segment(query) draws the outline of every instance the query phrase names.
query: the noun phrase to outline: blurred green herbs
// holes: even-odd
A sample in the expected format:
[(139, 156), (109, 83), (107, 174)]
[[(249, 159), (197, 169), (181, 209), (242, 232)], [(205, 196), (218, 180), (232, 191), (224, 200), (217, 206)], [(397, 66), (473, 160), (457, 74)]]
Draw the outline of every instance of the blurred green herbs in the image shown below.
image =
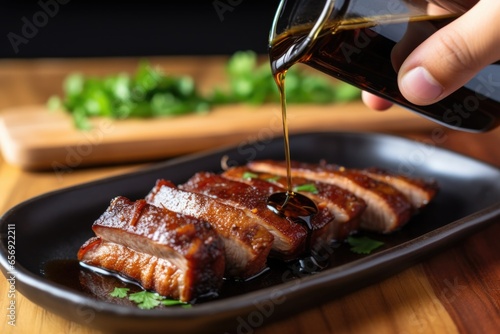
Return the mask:
[[(141, 62), (135, 74), (123, 74), (110, 75), (102, 78), (86, 77), (77, 73), (69, 75), (65, 80), (63, 85), (64, 97), (52, 96), (47, 103), (48, 107), (53, 110), (61, 108), (71, 113), (76, 127), (80, 129), (91, 129), (89, 118), (96, 116), (119, 119), (132, 118), (145, 118), (180, 115), (191, 113), (207, 112), (214, 106), (223, 104), (244, 103), (255, 105), (279, 101), (279, 94), (268, 64), (258, 64), (258, 56), (252, 51), (242, 51), (234, 54), (228, 61), (226, 67), (228, 82), (226, 87), (217, 87), (204, 96), (199, 92), (193, 79), (188, 76), (170, 76), (146, 62)], [(306, 73), (298, 68), (292, 68), (287, 73), (286, 82), (287, 103), (327, 103), (351, 101), (359, 98), (360, 90), (344, 83), (333, 84), (327, 78)]]
[(64, 97), (61, 101), (58, 97), (51, 97), (48, 102), (49, 109), (56, 109), (60, 107), (72, 114), (76, 127), (80, 129), (90, 129), (88, 118), (96, 116), (107, 117), (118, 119), (133, 118), (144, 118), (174, 115), (178, 115), (195, 112), (204, 112), (210, 109), (210, 102), (197, 92), (194, 81), (189, 76), (175, 77), (163, 74), (160, 70), (152, 68), (148, 63), (142, 62), (134, 76), (123, 74), (112, 75), (102, 78), (85, 77), (77, 73), (69, 75), (64, 82)]

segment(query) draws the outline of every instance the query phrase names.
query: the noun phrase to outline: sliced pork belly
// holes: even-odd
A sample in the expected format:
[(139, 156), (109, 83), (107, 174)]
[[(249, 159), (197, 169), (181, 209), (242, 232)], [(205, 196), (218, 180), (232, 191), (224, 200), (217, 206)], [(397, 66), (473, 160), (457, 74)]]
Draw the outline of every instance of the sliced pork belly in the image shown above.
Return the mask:
[(222, 241), (215, 231), (208, 223), (151, 205), (144, 200), (133, 202), (124, 197), (117, 197), (111, 201), (110, 207), (95, 221), (92, 228), (97, 237), (91, 239), (81, 247), (78, 253), (78, 259), (84, 263), (117, 272), (136, 280), (146, 289), (153, 289), (162, 295), (189, 301), (201, 296), (217, 292), (221, 285), (225, 268), (224, 250)]
[(389, 184), (397, 189), (405, 195), (416, 210), (420, 209), (427, 205), (436, 195), (438, 191), (438, 186), (436, 182), (431, 180), (426, 180), (419, 178), (412, 178), (402, 175), (389, 172), (389, 171), (374, 167), (363, 170), (368, 176), (382, 182), (388, 183)]
[(273, 236), (265, 227), (261, 226), (254, 216), (248, 214), (248, 212), (217, 201), (208, 196), (179, 189), (171, 182), (164, 180), (158, 180), (155, 186), (147, 196), (145, 200), (155, 205), (209, 222), (223, 239), (226, 258), (226, 276), (245, 279), (253, 276), (265, 269), (267, 257), (273, 244)]
[[(352, 193), (334, 185), (295, 176), (292, 180), (292, 185), (294, 189), (298, 189), (297, 192), (301, 193), (311, 198), (319, 208), (327, 208), (335, 218), (331, 223), (333, 230), (332, 239), (339, 240), (345, 239), (349, 235), (358, 230), (360, 222), (360, 217), (366, 206), (365, 202)], [(264, 187), (270, 183), (274, 185), (272, 191), (286, 191), (287, 185), (287, 177), (273, 174), (253, 171), (246, 166), (229, 168), (222, 175), (227, 178), (247, 183), (254, 186)], [(311, 187), (314, 191), (310, 191)]]
[(161, 295), (187, 302), (204, 295), (216, 293), (218, 289), (218, 285), (213, 286), (205, 291), (202, 285), (195, 282), (191, 282), (186, 278), (185, 271), (180, 269), (168, 260), (137, 251), (122, 245), (106, 241), (100, 238), (96, 237), (87, 242), (82, 248), (79, 254), (80, 261), (93, 266), (99, 267), (122, 274), (139, 282), (142, 287), (147, 290), (153, 290), (157, 292)]
[(312, 231), (305, 225), (276, 214), (267, 208), (267, 200), (270, 194), (279, 191), (284, 191), (281, 187), (265, 182), (253, 185), (229, 179), (217, 174), (205, 172), (201, 172), (196, 174), (187, 182), (179, 187), (185, 190), (204, 194), (229, 205), (243, 210), (268, 230), (274, 237), (271, 256), (278, 258), (288, 260), (296, 258), (310, 248), (318, 248), (332, 240), (332, 221), (334, 217), (329, 210), (322, 209), (310, 219)]
[[(392, 232), (408, 222), (412, 214), (412, 209), (411, 205), (405, 196), (399, 191), (393, 187), (385, 183), (376, 180), (359, 171), (331, 165), (326, 165), (292, 162), (292, 176), (333, 184), (349, 191), (365, 201), (367, 206), (361, 217), (361, 227), (365, 229), (385, 233)], [(248, 167), (252, 170), (286, 176), (286, 168), (284, 162), (268, 161), (259, 161), (249, 162)]]

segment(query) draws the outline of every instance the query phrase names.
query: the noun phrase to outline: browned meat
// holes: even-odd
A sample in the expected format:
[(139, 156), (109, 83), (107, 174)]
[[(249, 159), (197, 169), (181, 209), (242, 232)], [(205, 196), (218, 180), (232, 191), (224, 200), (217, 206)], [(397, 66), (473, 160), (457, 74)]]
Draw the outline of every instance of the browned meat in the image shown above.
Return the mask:
[(272, 256), (286, 260), (297, 258), (301, 254), (307, 249), (315, 248), (332, 240), (331, 223), (334, 217), (328, 209), (321, 209), (310, 221), (312, 229), (310, 238), (308, 238), (309, 231), (308, 227), (282, 216), (276, 214), (267, 208), (267, 199), (270, 194), (283, 189), (275, 185), (264, 182), (252, 185), (226, 178), (220, 175), (206, 172), (196, 173), (188, 182), (180, 186), (182, 189), (207, 195), (225, 203), (243, 210), (257, 221), (260, 225), (265, 226), (274, 237)]
[(83, 245), (78, 253), (78, 259), (85, 263), (120, 273), (136, 280), (146, 289), (153, 289), (162, 295), (189, 301), (201, 296), (217, 292), (222, 283), (225, 266), (225, 261), (222, 240), (208, 223), (151, 205), (144, 200), (133, 202), (124, 197), (114, 198), (109, 207), (93, 225), (93, 229), (97, 236)]
[[(307, 179), (300, 177), (293, 177), (292, 184), (295, 190), (313, 199), (319, 208), (327, 208), (335, 218), (331, 223), (333, 226), (333, 239), (338, 240), (344, 239), (349, 235), (358, 230), (360, 222), (360, 217), (366, 207), (365, 202), (350, 192), (337, 186), (322, 182)], [(269, 183), (273, 184), (280, 188), (269, 191), (284, 191), (287, 187), (287, 178), (283, 176), (268, 173), (253, 171), (243, 165), (242, 167), (234, 167), (227, 170), (221, 175), (234, 180), (239, 180), (255, 186), (259, 185), (262, 187)], [(314, 191), (308, 190), (312, 187)]]
[(402, 175), (393, 173), (379, 168), (373, 167), (362, 171), (368, 175), (368, 176), (382, 182), (388, 183), (403, 193), (409, 200), (412, 205), (415, 209), (420, 209), (427, 205), (436, 195), (438, 191), (438, 184), (434, 181), (429, 181), (418, 178), (412, 178)]
[(266, 266), (266, 260), (273, 243), (273, 235), (266, 230), (256, 219), (245, 211), (217, 201), (205, 195), (186, 191), (179, 189), (169, 181), (159, 180), (156, 185), (145, 199), (155, 205), (160, 206), (172, 211), (182, 213), (209, 222), (223, 239), (226, 257), (226, 275), (231, 277), (248, 278), (260, 273)]
[(200, 290), (204, 292), (200, 295), (217, 292), (218, 287), (213, 287), (208, 291), (203, 291), (203, 289), (197, 282), (190, 282), (185, 276), (185, 272), (177, 267), (168, 260), (137, 251), (122, 245), (112, 242), (108, 242), (96, 237), (83, 246), (84, 251), (81, 251), (79, 255), (80, 261), (90, 265), (103, 268), (120, 273), (139, 282), (144, 289), (150, 290), (154, 290), (160, 294), (166, 296), (184, 301), (190, 301), (196, 298), (197, 294), (195, 290)]
[[(365, 201), (368, 206), (361, 216), (361, 227), (365, 229), (386, 233), (396, 230), (407, 222), (411, 216), (412, 212), (412, 208), (410, 203), (402, 193), (393, 187), (385, 183), (376, 180), (359, 171), (332, 165), (324, 165), (292, 162), (292, 176), (297, 177), (301, 177), (322, 182), (333, 184), (349, 191)], [(284, 163), (273, 161), (255, 161), (249, 163), (248, 167), (252, 170), (286, 176), (286, 170)]]

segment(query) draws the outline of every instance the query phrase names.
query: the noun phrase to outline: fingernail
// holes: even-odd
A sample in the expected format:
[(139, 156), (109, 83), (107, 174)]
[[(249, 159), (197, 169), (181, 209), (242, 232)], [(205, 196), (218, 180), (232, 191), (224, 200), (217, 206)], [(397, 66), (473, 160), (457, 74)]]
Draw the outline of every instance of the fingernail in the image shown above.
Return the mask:
[(428, 102), (433, 102), (438, 99), (441, 94), (443, 93), (444, 89), (424, 67), (416, 67), (405, 74), (401, 80), (401, 88), (405, 96), (411, 96), (413, 101), (425, 103)]

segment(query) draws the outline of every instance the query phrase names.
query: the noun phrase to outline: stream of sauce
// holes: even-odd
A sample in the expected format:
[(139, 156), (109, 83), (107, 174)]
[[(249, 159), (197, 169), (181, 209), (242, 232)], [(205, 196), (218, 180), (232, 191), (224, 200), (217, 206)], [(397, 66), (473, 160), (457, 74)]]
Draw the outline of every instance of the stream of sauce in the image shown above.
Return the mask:
[(312, 230), (311, 219), (318, 211), (316, 204), (308, 197), (294, 191), (292, 184), (291, 161), (289, 135), (287, 117), (285, 86), (285, 78), (287, 69), (279, 69), (272, 67), (273, 75), (279, 90), (282, 114), (282, 120), (285, 156), (287, 173), (287, 188), (286, 192), (279, 192), (271, 194), (268, 199), (267, 204), (268, 208), (277, 214), (284, 216), (297, 223), (305, 225), (309, 231)]

